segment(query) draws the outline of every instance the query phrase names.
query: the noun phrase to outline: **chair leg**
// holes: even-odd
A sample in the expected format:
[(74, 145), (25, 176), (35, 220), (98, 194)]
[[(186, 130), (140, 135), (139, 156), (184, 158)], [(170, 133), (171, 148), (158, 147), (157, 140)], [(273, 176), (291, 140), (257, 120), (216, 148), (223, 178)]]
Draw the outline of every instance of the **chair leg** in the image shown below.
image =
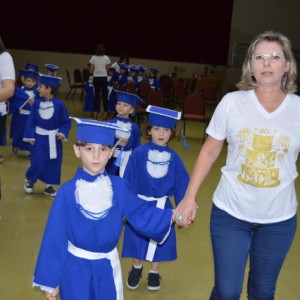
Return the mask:
[(77, 90), (77, 88), (75, 88), (72, 94), (71, 98), (72, 100)]
[(180, 141), (182, 128), (183, 120), (181, 120), (180, 123), (179, 131), (178, 136), (178, 141)]
[(66, 97), (66, 99), (67, 101), (70, 96), (73, 89), (71, 88), (70, 88), (68, 93)]

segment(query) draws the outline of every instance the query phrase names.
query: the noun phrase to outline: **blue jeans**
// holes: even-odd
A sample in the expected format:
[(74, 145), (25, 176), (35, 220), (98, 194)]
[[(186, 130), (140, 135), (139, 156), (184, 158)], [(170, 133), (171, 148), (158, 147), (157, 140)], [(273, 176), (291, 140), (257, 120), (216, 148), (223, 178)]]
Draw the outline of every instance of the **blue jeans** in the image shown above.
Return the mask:
[(297, 223), (297, 219), (296, 215), (288, 220), (280, 222), (267, 224), (257, 224), (243, 221), (233, 217), (224, 211), (213, 205), (211, 216), (210, 227), (214, 259), (215, 279), (214, 286), (209, 300), (239, 300), (241, 295), (245, 270), (248, 256), (250, 260), (250, 268), (248, 280), (248, 300), (273, 300), (275, 292), (277, 279), (281, 268), (295, 235)]

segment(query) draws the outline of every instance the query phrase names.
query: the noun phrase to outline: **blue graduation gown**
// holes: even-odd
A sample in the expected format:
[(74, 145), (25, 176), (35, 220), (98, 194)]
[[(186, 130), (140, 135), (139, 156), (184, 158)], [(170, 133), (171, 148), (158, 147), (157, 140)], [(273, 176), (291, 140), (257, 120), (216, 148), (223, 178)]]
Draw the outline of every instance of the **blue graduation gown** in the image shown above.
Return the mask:
[(9, 109), (8, 113), (12, 115), (10, 127), (10, 137), (12, 140), (12, 147), (20, 149), (18, 150), (29, 151), (31, 150), (30, 144), (23, 142), (24, 131), (26, 126), (27, 121), (31, 110), (31, 105), (26, 101), (30, 99), (35, 100), (38, 96), (38, 92), (36, 88), (29, 89), (23, 86), (24, 87), (16, 87), (15, 89), (14, 96), (9, 99)]
[[(120, 127), (123, 122), (126, 126), (126, 123), (130, 123), (130, 135), (128, 139), (128, 143), (123, 147), (122, 151), (131, 151), (141, 145), (140, 129), (139, 127), (130, 117), (126, 118), (122, 118), (122, 117), (117, 116), (113, 119), (106, 121), (111, 123), (118, 124)], [(118, 166), (114, 165), (118, 157), (113, 156), (108, 162), (106, 166), (106, 169), (110, 174), (115, 175), (119, 175), (118, 169), (119, 170)], [(122, 147), (118, 146), (117, 147), (116, 149), (121, 151)], [(117, 138), (116, 137), (115, 142), (119, 139)], [(125, 165), (124, 168), (126, 167)]]
[[(102, 174), (93, 176), (85, 172), (82, 168), (78, 168), (74, 178), (63, 184), (59, 189), (51, 209), (43, 237), (34, 274), (34, 285), (53, 288), (60, 286), (60, 296), (62, 300), (116, 300), (116, 293), (111, 265), (107, 259), (88, 260), (77, 257), (71, 254), (67, 249), (69, 241), (77, 247), (88, 251), (105, 253), (112, 251), (117, 245), (123, 228), (123, 216), (140, 233), (157, 241), (163, 241), (170, 228), (172, 211), (148, 207), (147, 203), (142, 201), (131, 192), (131, 188), (126, 181), (119, 177), (110, 175), (106, 171)], [(104, 218), (97, 220), (88, 219), (80, 212), (75, 196), (76, 182), (80, 179), (89, 182), (93, 182), (100, 176), (108, 176), (111, 182), (113, 194), (113, 204), (108, 213)]]
[[(142, 195), (148, 197), (160, 198), (166, 196), (165, 208), (172, 208), (172, 204), (169, 197), (174, 196), (176, 206), (183, 199), (189, 180), (189, 176), (183, 163), (180, 157), (168, 146), (161, 147), (151, 141), (133, 150), (125, 170), (124, 178), (129, 182), (132, 189), (136, 194)], [(146, 260), (149, 243), (149, 238), (143, 236), (136, 232), (130, 224), (126, 223), (122, 253), (122, 257), (131, 257), (139, 259)], [(170, 235), (165, 243), (161, 245), (157, 245), (152, 261), (157, 262), (173, 260), (177, 258), (175, 229), (173, 226)], [(163, 154), (169, 153), (169, 160), (165, 161), (160, 161), (159, 156)], [(153, 206), (157, 205), (157, 201), (147, 201)], [(152, 162), (149, 158), (149, 153), (153, 153)], [(159, 170), (156, 175), (155, 170)], [(155, 163), (155, 157), (158, 158)]]
[(36, 133), (37, 127), (41, 128), (45, 131), (57, 130), (58, 133), (63, 133), (67, 140), (71, 126), (71, 122), (65, 104), (60, 100), (54, 97), (49, 101), (52, 105), (54, 110), (53, 115), (48, 119), (42, 118), (39, 112), (41, 104), (42, 103), (47, 101), (43, 98), (37, 99), (34, 103), (31, 110), (24, 134), (24, 141), (35, 139), (35, 145), (31, 147), (30, 166), (26, 173), (26, 178), (34, 183), (38, 180), (45, 182), (43, 183), (58, 185), (60, 184), (61, 176), (61, 169), (63, 152), (62, 141), (55, 139), (56, 150), (57, 154), (56, 158), (50, 158), (49, 136)]

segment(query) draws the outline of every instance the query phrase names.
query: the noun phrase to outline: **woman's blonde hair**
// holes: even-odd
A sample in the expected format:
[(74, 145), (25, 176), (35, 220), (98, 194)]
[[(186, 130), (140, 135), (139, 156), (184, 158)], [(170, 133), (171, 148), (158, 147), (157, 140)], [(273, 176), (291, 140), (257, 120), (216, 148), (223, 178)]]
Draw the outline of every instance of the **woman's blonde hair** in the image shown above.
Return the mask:
[(284, 74), (281, 81), (281, 86), (283, 91), (287, 93), (293, 93), (297, 91), (296, 79), (297, 77), (297, 67), (295, 59), (292, 52), (291, 42), (286, 36), (280, 33), (271, 31), (266, 31), (253, 39), (248, 49), (243, 65), (242, 69), (242, 73), (240, 82), (236, 85), (239, 89), (244, 90), (249, 90), (257, 87), (256, 81), (251, 71), (251, 59), (257, 45), (262, 42), (276, 42), (281, 46), (286, 60), (290, 63), (290, 67), (289, 71)]

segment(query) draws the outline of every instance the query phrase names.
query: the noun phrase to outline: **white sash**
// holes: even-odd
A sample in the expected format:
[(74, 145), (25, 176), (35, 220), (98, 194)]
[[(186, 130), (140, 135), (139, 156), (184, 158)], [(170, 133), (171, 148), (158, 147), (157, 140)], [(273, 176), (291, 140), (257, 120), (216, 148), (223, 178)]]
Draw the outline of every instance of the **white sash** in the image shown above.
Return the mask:
[[(119, 176), (122, 177), (124, 176), (125, 169), (128, 162), (130, 156), (132, 152), (132, 150), (124, 151), (123, 149), (121, 156), (121, 160), (119, 170)], [(119, 149), (115, 149), (113, 156), (117, 158), (121, 151)]]
[(56, 159), (57, 157), (56, 139), (56, 134), (58, 133), (58, 129), (52, 130), (47, 130), (40, 127), (36, 126), (36, 133), (42, 135), (48, 135), (49, 142), (50, 158), (51, 159)]
[(79, 248), (74, 245), (69, 241), (68, 242), (68, 251), (72, 254), (77, 257), (86, 259), (91, 260), (106, 259), (110, 260), (110, 263), (113, 270), (113, 274), (114, 280), (117, 296), (117, 300), (123, 300), (123, 286), (122, 277), (121, 266), (118, 253), (117, 248), (115, 248), (110, 252), (106, 253), (94, 252), (89, 251)]
[[(157, 201), (156, 207), (159, 208), (164, 209), (165, 204), (168, 197), (166, 196), (159, 198), (149, 197), (142, 195), (138, 194), (138, 197), (146, 201)], [(153, 261), (154, 256), (157, 246), (157, 242), (153, 241), (155, 240), (150, 239), (146, 256), (146, 260), (149, 261)]]

